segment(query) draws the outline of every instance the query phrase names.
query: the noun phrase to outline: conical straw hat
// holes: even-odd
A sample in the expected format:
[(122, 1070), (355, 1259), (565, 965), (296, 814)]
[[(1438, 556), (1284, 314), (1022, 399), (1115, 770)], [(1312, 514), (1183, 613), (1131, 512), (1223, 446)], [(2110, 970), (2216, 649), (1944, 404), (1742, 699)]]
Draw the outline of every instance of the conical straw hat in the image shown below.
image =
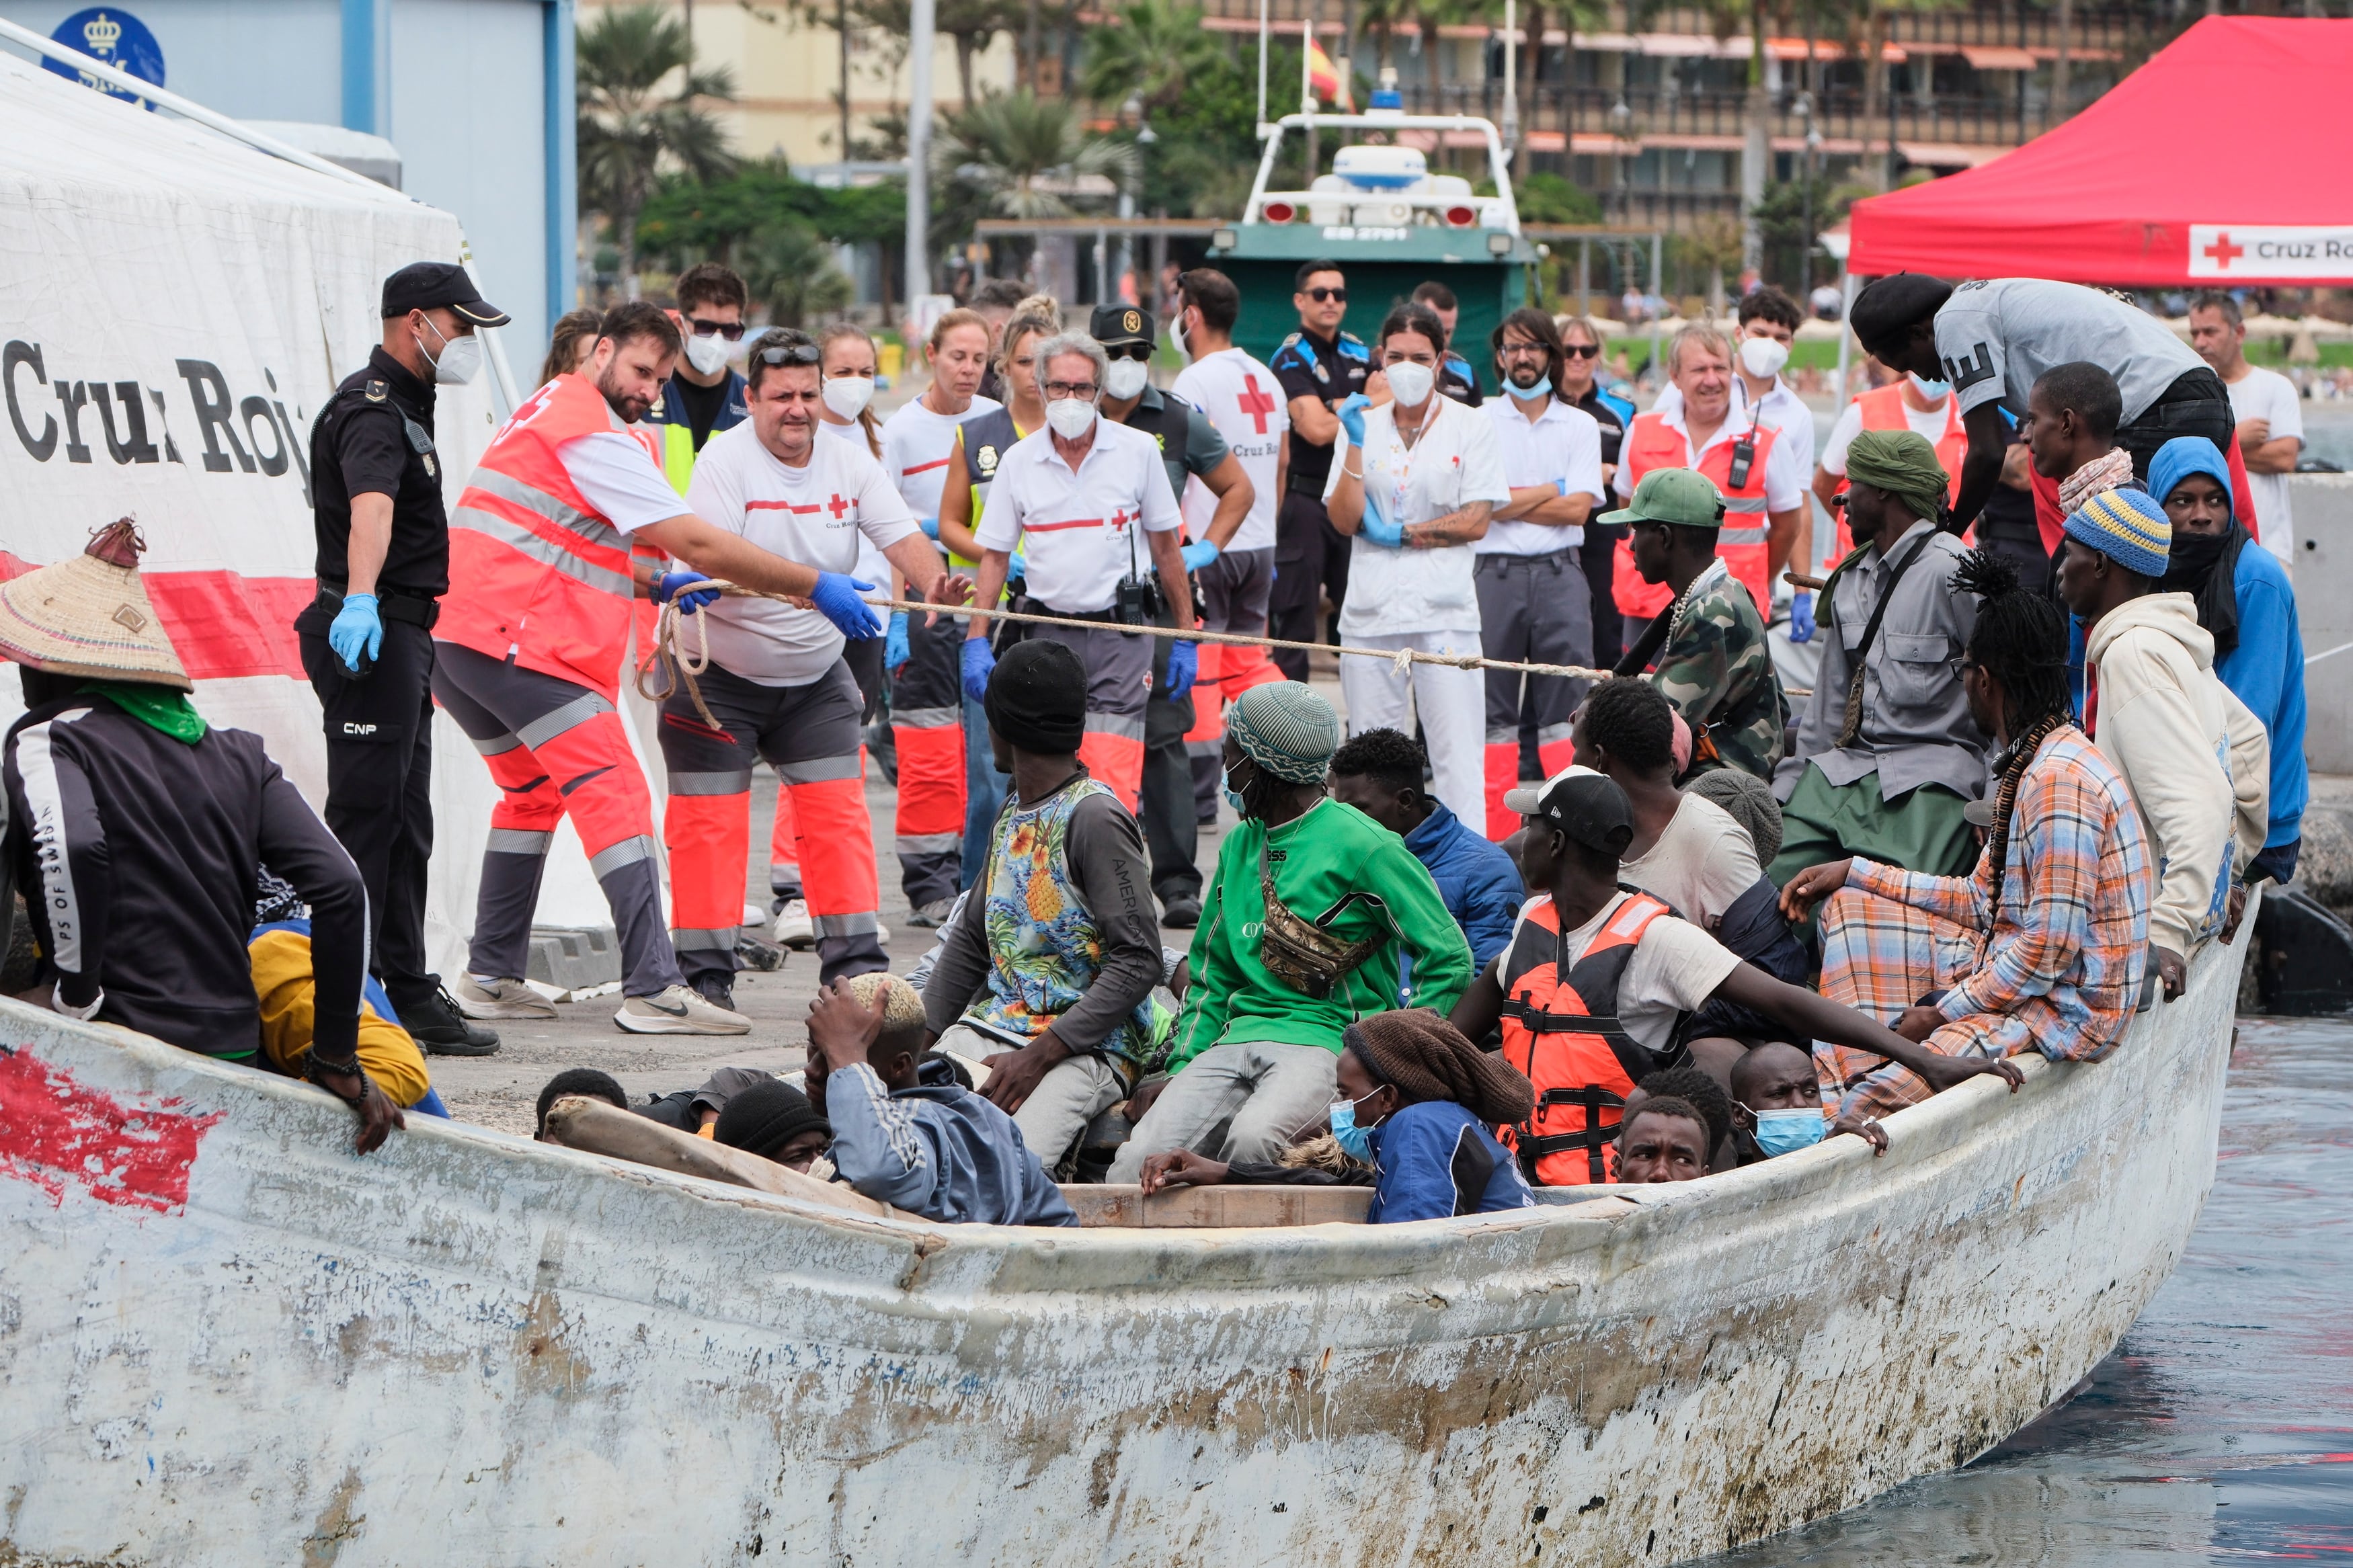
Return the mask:
[(27, 573), (0, 586), (0, 656), (53, 674), (157, 684), (192, 692), (193, 686), (146, 594), (135, 563), (146, 545), (127, 517), (97, 531), (83, 554)]

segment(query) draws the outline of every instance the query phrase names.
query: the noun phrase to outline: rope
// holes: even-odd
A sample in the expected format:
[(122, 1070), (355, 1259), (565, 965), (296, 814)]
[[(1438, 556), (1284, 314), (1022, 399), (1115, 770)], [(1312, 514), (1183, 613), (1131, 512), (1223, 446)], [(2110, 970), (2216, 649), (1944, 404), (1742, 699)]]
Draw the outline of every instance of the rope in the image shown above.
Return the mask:
[[(1495, 669), (1597, 681), (1611, 678), (1611, 671), (1588, 667), (1508, 661), (1481, 656), (1435, 653), (1413, 648), (1386, 650), (1296, 641), (1240, 634), (1146, 626), (1113, 627), (1173, 639), (1377, 658), (1389, 661), (1401, 677), (1417, 662), (1469, 670)], [(690, 694), (701, 707), (693, 678), (708, 667), (707, 635), (702, 661), (689, 665), (681, 649), (672, 653), (680, 611), (674, 602), (662, 607), (654, 655), (639, 671), (639, 692), (652, 701), (664, 700), (677, 687), (667, 683), (659, 695), (645, 689), (646, 675), (659, 667), (684, 679)], [(866, 598), (863, 602), (875, 608), (1044, 625), (1102, 629), (1106, 623), (1065, 616), (885, 598)], [(803, 608), (813, 608), (807, 599), (746, 589), (730, 583), (715, 583), (723, 595), (763, 598)]]

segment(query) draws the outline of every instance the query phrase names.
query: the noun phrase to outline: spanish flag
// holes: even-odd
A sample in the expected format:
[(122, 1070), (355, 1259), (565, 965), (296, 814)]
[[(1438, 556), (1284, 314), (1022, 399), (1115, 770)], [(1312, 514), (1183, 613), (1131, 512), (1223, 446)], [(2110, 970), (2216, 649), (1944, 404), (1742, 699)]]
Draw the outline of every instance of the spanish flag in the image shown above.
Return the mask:
[(1310, 87), (1318, 99), (1346, 105), (1348, 97), (1336, 68), (1316, 40), (1311, 36), (1306, 40), (1306, 58)]

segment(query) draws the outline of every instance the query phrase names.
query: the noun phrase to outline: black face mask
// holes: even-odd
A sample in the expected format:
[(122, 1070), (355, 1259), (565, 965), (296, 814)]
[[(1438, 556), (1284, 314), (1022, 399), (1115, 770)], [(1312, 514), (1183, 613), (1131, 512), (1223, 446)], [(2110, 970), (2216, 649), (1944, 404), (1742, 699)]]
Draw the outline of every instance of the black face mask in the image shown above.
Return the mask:
[(2170, 542), (2167, 576), (2201, 581), (2217, 563), (2230, 542), (2228, 530), (2211, 535), (2189, 535), (2176, 531)]

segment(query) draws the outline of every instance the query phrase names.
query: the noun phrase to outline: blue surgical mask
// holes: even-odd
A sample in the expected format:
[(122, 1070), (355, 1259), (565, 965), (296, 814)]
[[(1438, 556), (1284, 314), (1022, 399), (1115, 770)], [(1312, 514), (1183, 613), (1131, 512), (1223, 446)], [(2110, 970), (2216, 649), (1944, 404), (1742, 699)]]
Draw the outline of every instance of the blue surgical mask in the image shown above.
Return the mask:
[(1247, 817), (1248, 810), (1242, 793), (1234, 785), (1230, 770), (1227, 770), (1221, 775), (1223, 782), (1223, 793), (1226, 800), (1239, 815)]
[(1942, 399), (1951, 393), (1951, 384), (1948, 381), (1926, 379), (1915, 374), (1910, 374), (1909, 378), (1915, 391), (1923, 398), (1932, 403)]
[(1528, 388), (1522, 388), (1514, 384), (1510, 385), (1509, 390), (1512, 395), (1522, 400), (1535, 400), (1550, 395), (1553, 391), (1552, 383), (1548, 375)]
[(1343, 1151), (1352, 1158), (1367, 1164), (1376, 1163), (1376, 1158), (1371, 1141), (1371, 1129), (1358, 1126), (1356, 1120), (1356, 1100), (1338, 1100), (1331, 1103), (1328, 1109), (1332, 1133)]
[(1767, 1156), (1777, 1156), (1810, 1147), (1821, 1141), (1827, 1129), (1820, 1109), (1807, 1109), (1756, 1111), (1755, 1139)]

